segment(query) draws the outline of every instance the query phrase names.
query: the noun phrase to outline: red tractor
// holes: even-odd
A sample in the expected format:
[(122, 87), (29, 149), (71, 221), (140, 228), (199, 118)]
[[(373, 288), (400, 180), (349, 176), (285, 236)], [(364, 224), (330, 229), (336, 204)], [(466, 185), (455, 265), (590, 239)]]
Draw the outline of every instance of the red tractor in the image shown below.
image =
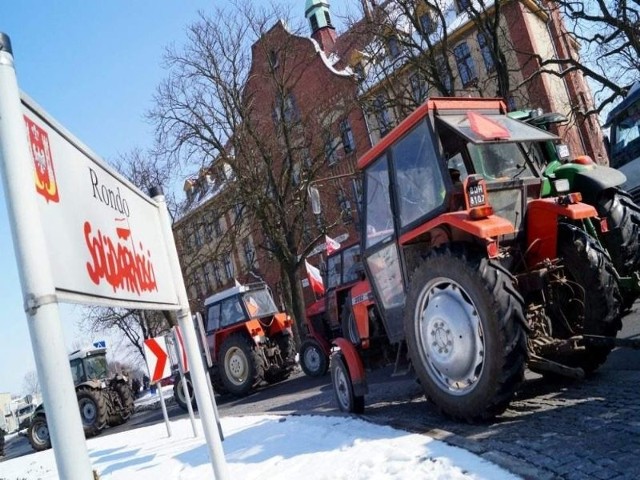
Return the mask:
[(308, 376), (315, 377), (324, 375), (328, 371), (332, 340), (338, 337), (349, 338), (356, 342), (355, 332), (353, 326), (352, 315), (364, 324), (362, 319), (366, 319), (374, 304), (370, 285), (364, 274), (364, 269), (360, 257), (360, 244), (352, 244), (339, 249), (327, 257), (327, 267), (324, 277), (325, 295), (308, 306), (306, 310), (306, 337), (300, 346), (300, 363), (303, 370)]
[[(585, 223), (597, 221), (595, 208), (580, 202), (579, 193), (564, 194), (562, 186), (556, 184), (557, 197), (541, 198), (541, 179), (533, 175), (523, 142), (542, 142), (557, 139), (554, 135), (509, 118), (503, 101), (495, 99), (429, 99), (357, 161), (363, 180), (361, 255), (375, 301), (364, 320), (351, 315), (352, 325), (342, 326), (343, 336), (334, 339), (331, 360), (332, 383), (339, 407), (346, 412), (363, 412), (367, 384), (364, 366), (383, 357), (409, 360), (429, 400), (445, 415), (467, 421), (488, 419), (505, 411), (523, 379), (525, 366), (538, 372), (582, 377), (605, 361), (620, 326), (620, 296), (609, 257), (586, 228)], [(371, 336), (381, 330), (384, 338)]]
[[(230, 288), (205, 299), (204, 327), (208, 349), (213, 363), (209, 367), (210, 378), (218, 392), (225, 391), (237, 396), (245, 395), (262, 382), (273, 383), (287, 379), (295, 367), (295, 345), (291, 327), (293, 322), (286, 313), (279, 312), (268, 287), (264, 282)], [(175, 381), (174, 386), (174, 396), (179, 406), (187, 411), (187, 406), (181, 381)], [(191, 382), (187, 374), (186, 378), (192, 403), (195, 405)]]

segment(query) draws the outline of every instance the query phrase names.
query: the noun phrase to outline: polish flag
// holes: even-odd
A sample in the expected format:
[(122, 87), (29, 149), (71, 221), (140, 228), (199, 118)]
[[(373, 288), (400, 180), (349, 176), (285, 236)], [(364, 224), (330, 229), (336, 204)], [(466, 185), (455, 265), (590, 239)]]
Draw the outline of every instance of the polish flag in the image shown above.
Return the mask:
[(314, 267), (305, 260), (305, 263), (307, 274), (308, 279), (314, 293), (321, 295), (324, 294), (325, 291), (321, 274), (318, 268)]
[(326, 235), (325, 234), (326, 250), (327, 255), (331, 255), (331, 254), (336, 251), (341, 247), (340, 243)]

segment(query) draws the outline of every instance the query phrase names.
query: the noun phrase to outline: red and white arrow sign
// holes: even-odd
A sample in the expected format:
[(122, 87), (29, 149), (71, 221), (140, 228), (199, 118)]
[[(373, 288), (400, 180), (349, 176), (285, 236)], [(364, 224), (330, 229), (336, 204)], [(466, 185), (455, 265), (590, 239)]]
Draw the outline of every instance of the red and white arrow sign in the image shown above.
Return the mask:
[(144, 347), (146, 360), (150, 375), (150, 382), (155, 383), (170, 376), (171, 374), (170, 362), (168, 360), (168, 352), (166, 342), (164, 337), (156, 337), (144, 340)]

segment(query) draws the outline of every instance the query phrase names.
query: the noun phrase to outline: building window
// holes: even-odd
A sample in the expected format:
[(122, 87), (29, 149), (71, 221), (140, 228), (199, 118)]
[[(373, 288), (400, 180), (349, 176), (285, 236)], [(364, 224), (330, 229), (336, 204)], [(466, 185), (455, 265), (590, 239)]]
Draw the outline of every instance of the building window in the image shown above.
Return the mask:
[(277, 53), (274, 49), (269, 52), (269, 65), (272, 70), (276, 69), (279, 65), (279, 61)]
[(202, 247), (203, 243), (202, 234), (202, 228), (201, 226), (197, 226), (194, 230), (194, 245), (197, 249), (198, 248)]
[(216, 236), (221, 236), (223, 231), (221, 223), (223, 218), (219, 217), (218, 218), (213, 220), (213, 226)]
[(218, 288), (222, 286), (223, 282), (220, 269), (220, 266), (218, 262), (213, 262), (212, 266), (213, 270), (213, 274), (216, 284), (216, 288)]
[(345, 153), (348, 154), (355, 150), (355, 142), (354, 137), (350, 123), (348, 119), (343, 119), (340, 123), (340, 128), (342, 143)]
[(213, 227), (213, 213), (206, 213), (203, 217), (203, 222), (205, 239), (208, 243), (213, 239), (214, 228)]
[(207, 294), (211, 290), (213, 286), (212, 284), (212, 280), (210, 272), (210, 262), (203, 267), (202, 271), (203, 269), (204, 286)]
[(460, 76), (463, 86), (466, 87), (473, 83), (477, 78), (475, 67), (469, 48), (465, 41), (454, 48), (454, 53)]
[(471, 5), (471, 0), (456, 0), (456, 4), (458, 11), (459, 12), (463, 12), (467, 10)]
[(449, 95), (453, 93), (452, 88), (452, 80), (447, 68), (445, 57), (441, 55), (436, 58), (436, 67), (438, 72), (439, 78), (443, 86), (446, 90), (445, 94)]
[(246, 238), (243, 242), (243, 249), (246, 263), (249, 268), (253, 267), (256, 259), (255, 250), (252, 243), (250, 239)]
[(274, 123), (278, 126), (283, 120), (285, 124), (290, 125), (299, 121), (299, 113), (295, 97), (291, 92), (284, 97), (276, 101), (276, 103), (273, 114)]
[(291, 174), (291, 180), (292, 186), (296, 187), (300, 185), (301, 181), (301, 167), (299, 163), (295, 163), (292, 167)]
[(374, 113), (379, 127), (380, 132), (382, 136), (386, 135), (392, 128), (392, 123), (391, 118), (386, 102), (384, 95), (378, 95), (375, 99), (373, 105), (374, 109)]
[(337, 151), (338, 143), (337, 139), (331, 138), (331, 137), (326, 140), (325, 145), (325, 155), (328, 165), (332, 166), (336, 164), (338, 160), (338, 153)]
[(317, 31), (319, 27), (318, 20), (315, 13), (310, 17), (311, 31), (313, 33)]
[(331, 19), (329, 11), (325, 10), (324, 13), (325, 19), (327, 26), (331, 27), (332, 25)]
[(486, 36), (482, 32), (477, 34), (477, 39), (485, 67), (487, 72), (491, 72), (495, 71), (495, 64), (493, 55), (487, 41)]
[(227, 254), (223, 260), (223, 264), (225, 273), (227, 279), (231, 279), (234, 278), (234, 268), (233, 263), (230, 252), (228, 256)]
[(420, 73), (415, 73), (410, 76), (411, 93), (412, 97), (416, 104), (420, 104), (426, 99), (427, 93), (427, 86), (425, 81), (423, 77)]
[(429, 13), (425, 13), (419, 17), (419, 21), (422, 33), (425, 35), (429, 35), (435, 31), (435, 23), (432, 17)]
[(399, 41), (397, 37), (398, 36), (392, 35), (394, 36), (389, 37), (387, 41), (387, 47), (391, 58), (394, 59), (400, 56), (401, 51)]
[(242, 219), (242, 217), (244, 209), (244, 204), (242, 203), (235, 203), (234, 208), (235, 220), (238, 221)]
[(338, 204), (340, 209), (342, 221), (345, 223), (351, 223), (353, 220), (351, 202), (345, 193), (341, 188), (338, 192)]

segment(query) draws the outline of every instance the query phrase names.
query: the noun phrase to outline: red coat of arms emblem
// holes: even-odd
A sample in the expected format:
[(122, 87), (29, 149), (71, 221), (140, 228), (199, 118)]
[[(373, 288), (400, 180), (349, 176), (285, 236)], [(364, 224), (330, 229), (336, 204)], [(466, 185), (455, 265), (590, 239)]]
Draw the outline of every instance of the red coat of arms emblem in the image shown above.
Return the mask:
[(56, 181), (50, 146), (47, 132), (37, 125), (26, 116), (24, 116), (27, 128), (29, 144), (35, 169), (35, 184), (37, 192), (45, 198), (49, 202), (59, 202), (59, 198), (58, 187)]

